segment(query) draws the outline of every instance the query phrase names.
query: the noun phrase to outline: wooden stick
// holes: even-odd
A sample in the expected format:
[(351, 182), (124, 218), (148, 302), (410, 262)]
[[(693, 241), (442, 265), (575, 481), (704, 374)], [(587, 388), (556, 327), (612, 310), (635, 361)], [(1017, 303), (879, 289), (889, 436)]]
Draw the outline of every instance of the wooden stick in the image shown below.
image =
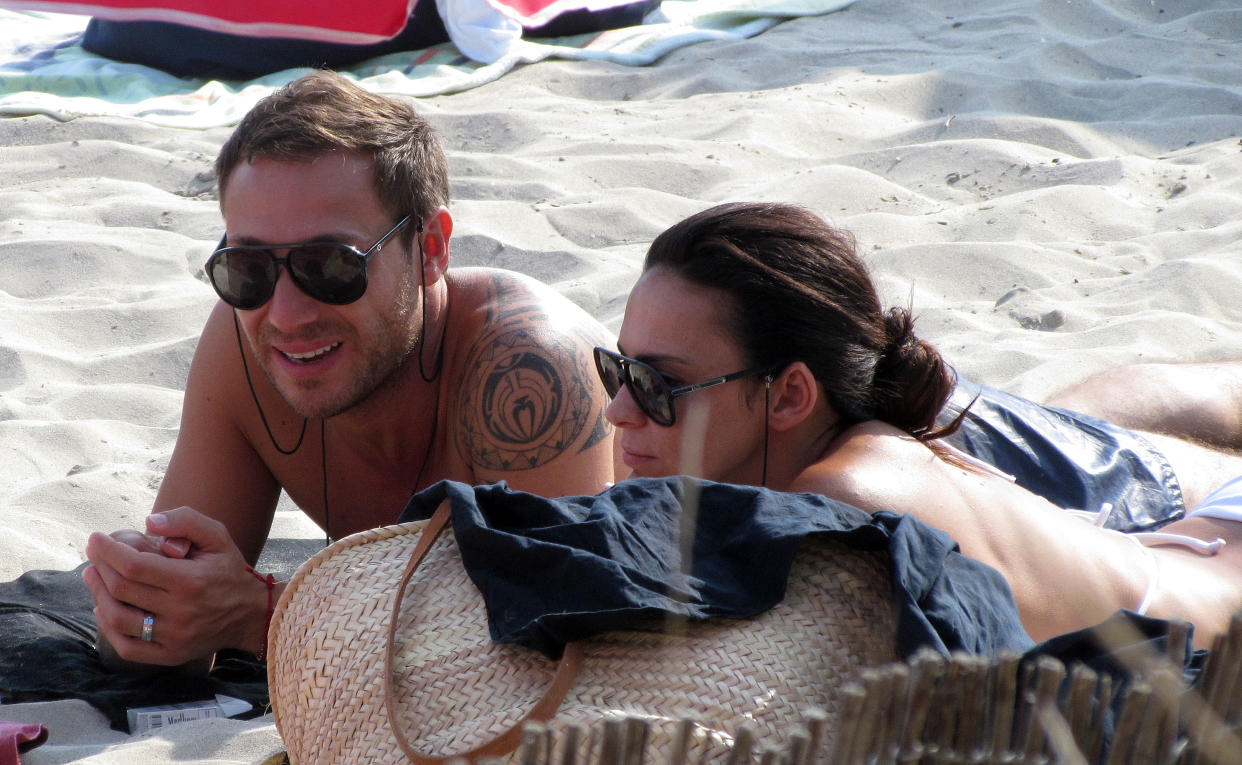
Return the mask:
[(1179, 668), (1176, 673), (1172, 667), (1167, 667), (1154, 673), (1151, 679), (1153, 690), (1152, 707), (1159, 712), (1153, 726), (1152, 761), (1156, 763), (1171, 763), (1174, 759), (1180, 721), (1182, 717), (1182, 697), (1186, 691)]
[(1231, 653), (1227, 660), (1228, 664), (1221, 682), (1221, 694), (1227, 702), (1221, 705), (1221, 716), (1227, 725), (1234, 726), (1242, 722), (1242, 613), (1233, 614), (1228, 634)]
[(543, 755), (542, 760), (545, 765), (554, 765), (555, 741), (552, 729), (546, 729), (542, 736), (542, 743)]
[(1230, 748), (1230, 739), (1236, 740), (1236, 736), (1228, 729), (1227, 717), (1231, 703), (1230, 696), (1238, 693), (1239, 673), (1242, 669), (1242, 629), (1239, 625), (1240, 614), (1235, 614), (1226, 633), (1216, 636), (1199, 684), (1205, 702), (1204, 709), (1199, 712), (1191, 731), (1191, 756), (1189, 760), (1193, 763), (1204, 762), (1208, 763), (1227, 762), (1223, 759)]
[(623, 742), (621, 760), (622, 765), (643, 765), (649, 731), (649, 725), (647, 720), (632, 714), (624, 720)]
[(751, 754), (754, 743), (754, 732), (750, 727), (743, 725), (736, 732), (734, 742), (725, 765), (747, 765), (751, 758)]
[(945, 668), (944, 658), (939, 654), (929, 649), (918, 651), (909, 662), (911, 670), (908, 685), (906, 712), (903, 726), (903, 737), (900, 750), (905, 757), (913, 760), (921, 757), (926, 748), (924, 741), (925, 730), (931, 707), (935, 687)]
[(823, 709), (808, 709), (804, 715), (805, 725), (809, 735), (809, 740), (806, 755), (800, 765), (818, 765), (821, 756), (826, 748), (828, 715)]
[(1042, 659), (1024, 665), (1020, 670), (1018, 690), (1019, 694), (1016, 716), (1015, 732), (1013, 742), (1013, 751), (1028, 760), (1033, 753), (1034, 743), (1037, 739), (1042, 746), (1042, 739), (1036, 713), (1038, 698), (1037, 690), (1039, 681), (1038, 674), (1042, 665)]
[(953, 747), (958, 719), (957, 701), (960, 696), (961, 668), (959, 664), (950, 660), (945, 663), (942, 676), (936, 685), (923, 736), (924, 743), (929, 754), (938, 757), (954, 751)]
[[(1057, 695), (1066, 677), (1066, 670), (1063, 663), (1051, 657), (1041, 657), (1037, 662), (1038, 671), (1036, 682), (1036, 705), (1040, 707), (1047, 705), (1055, 707)], [(1033, 720), (1036, 724), (1037, 731), (1034, 739), (1028, 742), (1030, 746), (1027, 751), (1031, 754), (1050, 752), (1046, 732), (1037, 714)]]
[(906, 663), (897, 663), (886, 667), (883, 673), (883, 682), (869, 692), (878, 694), (876, 706), (877, 724), (874, 729), (872, 754), (882, 761), (888, 760), (900, 749), (910, 671)]
[(1150, 686), (1140, 680), (1132, 680), (1126, 689), (1114, 734), (1113, 743), (1107, 758), (1107, 765), (1125, 765), (1129, 760), (1135, 739), (1144, 716), (1151, 694)]
[(1092, 725), (1101, 723), (1102, 719), (1093, 703), (1098, 685), (1098, 675), (1084, 664), (1075, 664), (1070, 671), (1069, 680), (1069, 688), (1065, 708), (1065, 716), (1070, 725), (1076, 745), (1083, 753), (1087, 752), (1089, 747), (1089, 732)]
[(1014, 751), (1014, 721), (1018, 698), (1018, 674), (1020, 662), (1020, 656), (1013, 652), (1003, 652), (998, 656), (991, 669), (994, 679), (992, 685), (995, 690), (992, 704), (994, 711), (992, 734), (991, 752), (998, 756), (1004, 753)]
[(1212, 651), (1208, 665), (1204, 667), (1203, 695), (1210, 708), (1219, 715), (1227, 705), (1226, 697), (1229, 691), (1229, 677), (1233, 672), (1238, 659), (1236, 652), (1238, 642), (1232, 629), (1213, 641)]
[(600, 751), (602, 747), (603, 733), (601, 726), (597, 724), (589, 726), (588, 733), (588, 737), (583, 755), (583, 759), (584, 765), (597, 765), (601, 758)]
[(865, 690), (856, 683), (850, 683), (840, 689), (840, 701), (842, 712), (830, 762), (834, 764), (841, 763), (850, 763), (855, 743), (855, 738), (859, 726), (866, 695)]
[(1178, 667), (1184, 667), (1186, 660), (1186, 656), (1189, 645), (1192, 626), (1188, 621), (1180, 619), (1170, 620), (1167, 636), (1166, 655), (1170, 662)]
[(780, 760), (780, 765), (801, 765), (805, 763), (810, 742), (810, 734), (805, 728), (795, 727), (790, 733)]
[(694, 740), (696, 725), (695, 721), (689, 718), (683, 718), (678, 723), (668, 761), (669, 765), (689, 765), (689, 753)]
[[(570, 724), (564, 729), (561, 750), (561, 756), (560, 765), (578, 765), (578, 749), (586, 734), (584, 726), (577, 724)], [(589, 765), (589, 760), (583, 759), (584, 765)]]
[(973, 757), (983, 748), (989, 716), (984, 704), (988, 668), (986, 660), (981, 657), (967, 654), (955, 655), (954, 660), (959, 666), (959, 697), (962, 710), (958, 716), (956, 733), (953, 746), (954, 751), (964, 757)]
[(621, 765), (623, 748), (624, 726), (622, 720), (617, 718), (608, 718), (603, 721), (601, 746), (599, 752), (599, 765)]
[(1097, 709), (1095, 721), (1091, 729), (1090, 741), (1084, 750), (1090, 762), (1100, 762), (1103, 756), (1104, 740), (1104, 727), (1103, 720), (1112, 708), (1115, 690), (1113, 678), (1111, 674), (1106, 673), (1099, 676), (1097, 695)]
[(847, 756), (849, 762), (862, 762), (868, 760), (875, 749), (875, 732), (880, 723), (879, 717), (886, 699), (882, 695), (883, 689), (887, 687), (886, 672), (879, 668), (865, 668), (858, 674), (865, 691), (859, 716), (853, 736), (853, 745)]
[(1087, 761), (1081, 752), (1075, 740), (1071, 726), (1054, 703), (1046, 699), (1040, 702), (1036, 710), (1040, 725), (1048, 740), (1054, 761), (1063, 765), (1087, 765)]
[(701, 747), (698, 760), (699, 765), (711, 765), (712, 747), (709, 740), (705, 745)]
[(523, 765), (541, 765), (543, 741), (546, 729), (542, 724), (535, 722), (529, 722), (524, 726), (522, 740), (519, 751), (519, 762)]
[(1161, 730), (1164, 726), (1163, 720), (1166, 709), (1164, 704), (1158, 696), (1157, 675), (1164, 674), (1164, 670), (1156, 669), (1143, 681), (1148, 686), (1149, 692), (1137, 730), (1130, 744), (1130, 762), (1156, 763), (1156, 749)]

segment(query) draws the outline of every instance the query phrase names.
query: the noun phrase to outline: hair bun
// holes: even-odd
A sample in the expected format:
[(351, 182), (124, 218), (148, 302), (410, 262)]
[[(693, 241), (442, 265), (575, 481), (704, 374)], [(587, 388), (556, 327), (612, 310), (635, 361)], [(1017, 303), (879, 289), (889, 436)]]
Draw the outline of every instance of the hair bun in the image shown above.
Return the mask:
[(942, 434), (935, 430), (935, 420), (955, 381), (954, 373), (933, 345), (918, 338), (914, 332), (914, 319), (909, 309), (893, 307), (884, 314), (886, 340), (876, 367), (875, 383), (877, 417), (918, 437), (934, 438)]
[(904, 308), (893, 307), (886, 312), (884, 318), (886, 342), (881, 351), (881, 363), (895, 356), (899, 358), (909, 351), (915, 349), (920, 342), (914, 333), (914, 320), (909, 310)]

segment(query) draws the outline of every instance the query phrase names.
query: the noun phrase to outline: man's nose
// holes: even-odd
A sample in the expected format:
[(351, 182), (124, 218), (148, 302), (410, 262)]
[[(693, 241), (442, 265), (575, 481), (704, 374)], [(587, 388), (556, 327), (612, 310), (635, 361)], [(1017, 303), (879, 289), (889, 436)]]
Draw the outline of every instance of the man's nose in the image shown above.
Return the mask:
[(285, 266), (281, 263), (278, 267), (277, 279), (272, 296), (267, 306), (267, 322), (278, 330), (289, 331), (314, 319), (318, 314), (320, 303), (303, 291), (294, 282)]

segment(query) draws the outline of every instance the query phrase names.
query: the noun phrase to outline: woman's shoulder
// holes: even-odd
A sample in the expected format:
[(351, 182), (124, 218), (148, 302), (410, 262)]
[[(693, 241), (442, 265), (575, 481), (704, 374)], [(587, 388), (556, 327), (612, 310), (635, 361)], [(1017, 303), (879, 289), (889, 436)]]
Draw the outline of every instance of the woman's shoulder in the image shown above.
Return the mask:
[(878, 462), (883, 463), (895, 458), (935, 458), (932, 450), (925, 444), (899, 428), (879, 420), (870, 420), (844, 428), (833, 440), (824, 454), (824, 460), (846, 461), (858, 467), (868, 466)]
[(869, 421), (851, 426), (837, 436), (817, 461), (806, 468), (791, 486), (791, 490), (818, 493), (870, 510), (892, 507), (894, 497), (917, 489), (939, 474), (943, 466), (929, 447), (898, 428), (878, 421)]

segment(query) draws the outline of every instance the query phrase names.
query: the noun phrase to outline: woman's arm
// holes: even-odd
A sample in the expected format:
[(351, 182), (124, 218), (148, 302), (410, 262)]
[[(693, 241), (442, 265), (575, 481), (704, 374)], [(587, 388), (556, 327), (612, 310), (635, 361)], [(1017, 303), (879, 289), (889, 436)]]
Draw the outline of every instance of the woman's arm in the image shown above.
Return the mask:
[(879, 422), (854, 427), (835, 442), (820, 461), (806, 470), (791, 489), (821, 493), (870, 511), (885, 509), (910, 514), (950, 534), (966, 554), (996, 568), (1011, 585), (1024, 626), (1038, 640), (1099, 623), (1119, 609), (1138, 609), (1150, 592), (1149, 615), (1185, 619), (1196, 625), (1195, 645), (1206, 647), (1213, 636), (1227, 627), (1229, 615), (1242, 607), (1242, 538), (1229, 522), (1192, 519), (1170, 526), (1168, 530), (1208, 539), (1223, 537), (1227, 542), (1217, 555), (1206, 556), (1178, 547), (1143, 547), (1135, 538), (1091, 525), (1001, 477), (945, 463), (923, 444)]

